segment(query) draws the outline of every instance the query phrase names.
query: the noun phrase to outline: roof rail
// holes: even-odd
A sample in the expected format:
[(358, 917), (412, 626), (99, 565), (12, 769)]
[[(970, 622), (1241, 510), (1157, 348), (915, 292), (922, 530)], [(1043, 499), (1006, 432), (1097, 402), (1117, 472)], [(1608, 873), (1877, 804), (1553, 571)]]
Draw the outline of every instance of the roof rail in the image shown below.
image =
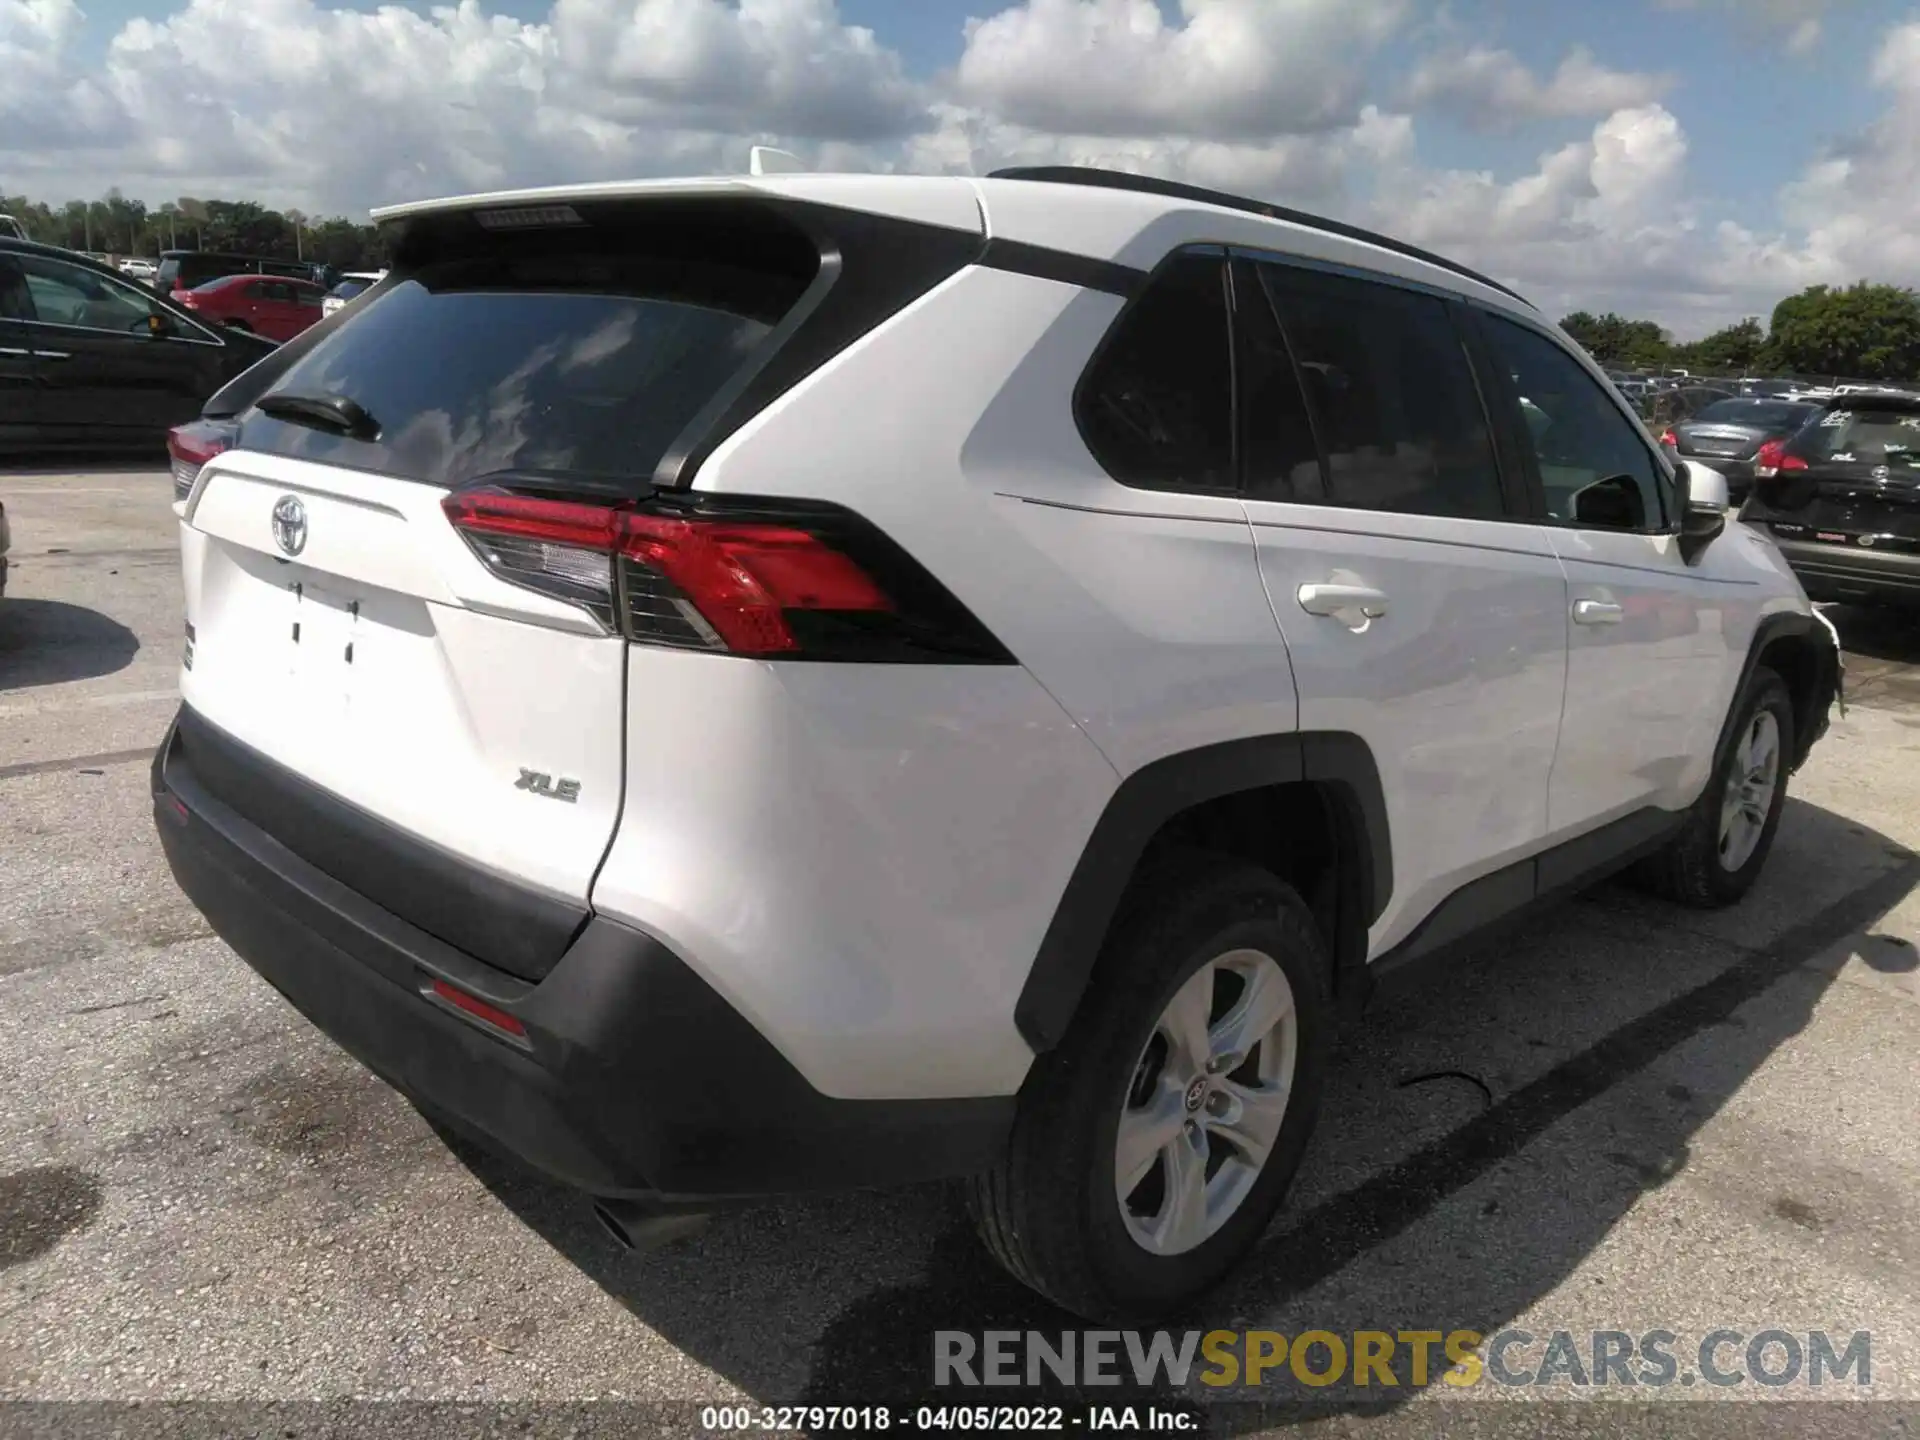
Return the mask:
[(991, 172), (987, 178), (1078, 185), (1128, 191), (1214, 205), (1305, 227), (1363, 242), (1450, 271), (1532, 306), (1512, 288), (1444, 257), (1378, 233), (1327, 218), (1207, 188), (1124, 172), (1084, 166), (1032, 166), (1005, 168)]

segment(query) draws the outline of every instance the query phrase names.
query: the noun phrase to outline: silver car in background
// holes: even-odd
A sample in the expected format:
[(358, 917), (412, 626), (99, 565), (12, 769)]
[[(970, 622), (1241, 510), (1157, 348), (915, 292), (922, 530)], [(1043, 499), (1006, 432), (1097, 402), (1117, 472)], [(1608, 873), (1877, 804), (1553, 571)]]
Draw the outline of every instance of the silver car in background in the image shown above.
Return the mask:
[(322, 300), (322, 319), (330, 316), (363, 292), (384, 278), (387, 272), (383, 269), (376, 272), (347, 272)]

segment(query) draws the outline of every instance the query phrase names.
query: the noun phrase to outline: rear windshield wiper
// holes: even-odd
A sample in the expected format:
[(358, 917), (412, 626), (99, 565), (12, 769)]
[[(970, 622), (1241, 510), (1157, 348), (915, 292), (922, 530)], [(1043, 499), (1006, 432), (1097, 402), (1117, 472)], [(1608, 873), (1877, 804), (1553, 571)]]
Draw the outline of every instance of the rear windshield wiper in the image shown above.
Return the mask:
[(255, 407), (263, 414), (286, 421), (334, 431), (358, 439), (369, 440), (377, 438), (381, 427), (373, 416), (355, 401), (343, 396), (274, 392), (260, 398)]

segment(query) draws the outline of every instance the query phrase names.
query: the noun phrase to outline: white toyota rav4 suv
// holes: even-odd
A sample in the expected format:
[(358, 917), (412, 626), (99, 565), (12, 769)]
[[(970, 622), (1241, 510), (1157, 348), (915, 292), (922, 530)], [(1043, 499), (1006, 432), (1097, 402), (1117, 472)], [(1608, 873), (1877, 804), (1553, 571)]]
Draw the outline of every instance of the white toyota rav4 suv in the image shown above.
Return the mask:
[(1838, 646), (1770, 542), (1726, 517), (1724, 480), (1670, 463), (1593, 364), (1522, 298), (1466, 269), (1385, 238), (1229, 195), (1071, 168), (968, 178), (791, 175), (593, 186), (413, 204), (382, 212), (395, 263), (378, 287), (246, 372), (175, 438), (187, 615), (181, 710), (153, 766), (156, 822), (177, 881), (236, 951), (318, 1026), (423, 1108), (591, 1196), (615, 1236), (762, 1196), (962, 1178), (986, 1244), (1021, 1279), (1084, 1316), (1139, 1320), (1194, 1299), (1256, 1243), (1303, 1156), (1339, 1016), (1359, 1009), (1377, 977), (1627, 865), (1683, 903), (1723, 906), (1750, 888), (1839, 685)]

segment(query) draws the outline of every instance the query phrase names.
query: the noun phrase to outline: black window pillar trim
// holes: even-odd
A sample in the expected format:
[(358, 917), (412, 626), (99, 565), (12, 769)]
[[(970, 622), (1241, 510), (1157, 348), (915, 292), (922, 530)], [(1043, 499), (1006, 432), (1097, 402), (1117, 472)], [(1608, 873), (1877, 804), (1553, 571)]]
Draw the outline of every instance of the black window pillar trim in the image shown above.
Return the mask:
[(1529, 445), (1524, 443), (1517, 421), (1519, 414), (1518, 393), (1510, 377), (1499, 363), (1480, 319), (1479, 308), (1456, 299), (1448, 303), (1448, 312), (1459, 338), (1489, 429), (1499, 482), (1510, 517), (1538, 522), (1548, 519), (1543, 487)]
[(1082, 999), (1114, 916), (1148, 846), (1169, 819), (1202, 803), (1274, 785), (1312, 782), (1333, 798), (1336, 834), (1344, 841), (1337, 868), (1342, 878), (1342, 944), (1336, 948), (1334, 982), (1336, 996), (1356, 992), (1365, 969), (1367, 929), (1385, 909), (1393, 889), (1391, 838), (1384, 794), (1371, 751), (1360, 737), (1342, 732), (1307, 732), (1228, 741), (1171, 756), (1141, 767), (1120, 784), (1092, 832), (1046, 932), (1015, 1008), (1016, 1027), (1037, 1054), (1058, 1045)]

